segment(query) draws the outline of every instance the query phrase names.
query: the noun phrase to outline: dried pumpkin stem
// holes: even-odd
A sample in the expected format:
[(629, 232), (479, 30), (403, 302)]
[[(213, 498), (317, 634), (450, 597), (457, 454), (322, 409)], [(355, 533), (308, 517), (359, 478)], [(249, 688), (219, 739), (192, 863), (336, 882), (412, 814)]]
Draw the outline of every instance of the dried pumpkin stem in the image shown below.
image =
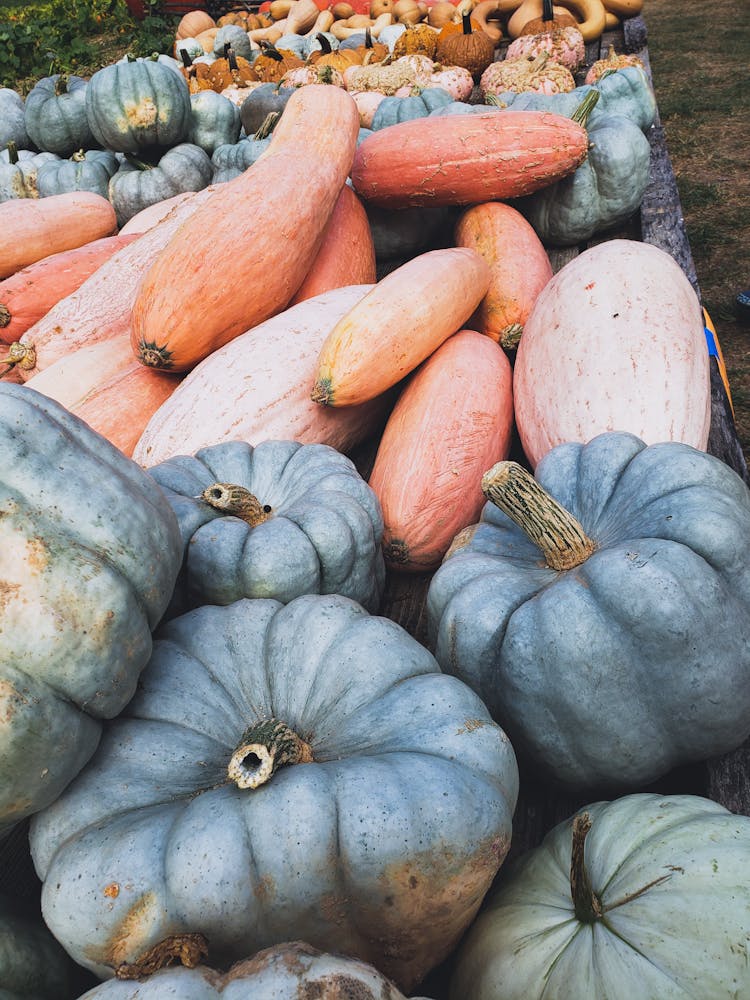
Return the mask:
[(498, 463), (485, 473), (482, 479), (482, 490), (486, 497), (513, 520), (541, 550), (549, 567), (558, 571), (571, 569), (583, 563), (596, 549), (596, 543), (587, 536), (583, 528), (576, 518), (543, 489), (530, 473), (517, 463), (505, 461)]
[(523, 325), (519, 323), (514, 323), (508, 325), (500, 331), (499, 338), (500, 345), (506, 350), (513, 350), (517, 348), (523, 332)]
[(570, 876), (570, 886), (575, 915), (579, 921), (586, 923), (592, 923), (603, 916), (603, 910), (601, 901), (592, 888), (588, 872), (585, 865), (585, 841), (591, 827), (591, 819), (589, 813), (585, 812), (575, 816), (573, 824)]
[(5, 305), (0, 303), (0, 328), (6, 328), (10, 323), (12, 318), (11, 314), (9, 310)]
[(246, 730), (228, 765), (227, 773), (229, 780), (234, 782), (240, 789), (255, 789), (268, 781), (281, 766), (313, 762), (313, 757), (311, 747), (285, 723), (273, 718), (258, 722)]
[(8, 346), (8, 355), (0, 360), (0, 364), (6, 365), (10, 368), (17, 367), (22, 370), (28, 371), (33, 369), (36, 365), (36, 357), (35, 350), (32, 345), (23, 344), (20, 342), (14, 342)]
[(273, 131), (281, 116), (281, 112), (273, 111), (268, 113), (254, 135), (254, 140), (259, 140), (267, 138)]
[(251, 491), (239, 485), (217, 482), (205, 489), (197, 499), (200, 499), (216, 510), (227, 515), (239, 517), (253, 527), (269, 519), (272, 513), (270, 505), (263, 505)]
[(149, 975), (178, 961), (184, 967), (193, 968), (208, 956), (208, 942), (204, 935), (199, 933), (188, 933), (168, 937), (142, 954), (133, 963), (123, 963), (115, 969), (115, 978), (123, 980), (135, 980)]

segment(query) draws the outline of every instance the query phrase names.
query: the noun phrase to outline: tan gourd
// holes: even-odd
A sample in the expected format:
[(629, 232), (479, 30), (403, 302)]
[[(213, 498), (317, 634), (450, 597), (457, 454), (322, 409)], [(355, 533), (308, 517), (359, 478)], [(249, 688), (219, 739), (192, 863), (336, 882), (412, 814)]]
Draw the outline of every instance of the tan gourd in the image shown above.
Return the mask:
[(439, 29), (452, 22), (460, 23), (460, 18), (457, 14), (456, 7), (448, 0), (438, 0), (428, 12), (427, 21), (430, 26)]
[(266, 41), (274, 44), (285, 32), (286, 20), (280, 20), (269, 27), (257, 29), (248, 32), (251, 42), (258, 43), (261, 41)]
[(318, 7), (313, 0), (295, 0), (286, 17), (286, 32), (290, 34), (306, 34), (314, 25), (320, 12)]
[(178, 41), (187, 38), (195, 38), (200, 33), (208, 29), (215, 28), (217, 24), (213, 19), (206, 11), (196, 10), (187, 12), (178, 23), (175, 36)]
[(335, 21), (334, 15), (330, 9), (328, 10), (320, 11), (315, 22), (309, 31), (305, 33), (307, 36), (314, 37), (319, 33), (328, 32)]
[(415, 24), (422, 20), (423, 13), (416, 0), (397, 0), (393, 8), (393, 15), (398, 23), (411, 24)]
[[(582, 34), (585, 42), (593, 41), (599, 38), (605, 29), (606, 13), (602, 0), (559, 0), (559, 5), (574, 14), (579, 22), (578, 27)], [(507, 31), (510, 38), (517, 38), (526, 24), (532, 19), (541, 17), (543, 8), (541, 0), (524, 0), (520, 5), (514, 0), (515, 10), (507, 23)], [(510, 0), (498, 0), (506, 8)]]
[(625, 19), (640, 14), (643, 8), (643, 0), (603, 0), (606, 11)]
[(272, 0), (268, 12), (275, 22), (286, 18), (293, 4), (297, 0)]
[(333, 5), (330, 9), (330, 11), (333, 15), (334, 20), (344, 20), (351, 16), (355, 13), (354, 9), (349, 3), (341, 2)]
[(393, 8), (395, 4), (395, 0), (373, 0), (370, 6), (370, 16), (374, 19), (376, 19), (384, 13), (393, 13)]
[(503, 37), (503, 31), (499, 19), (504, 12), (502, 8), (508, 5), (507, 0), (482, 0), (471, 10), (471, 17), (489, 37), (497, 45)]
[(218, 27), (214, 27), (202, 31), (194, 37), (196, 41), (200, 43), (205, 53), (209, 54), (213, 52), (214, 41), (215, 37), (218, 32)]

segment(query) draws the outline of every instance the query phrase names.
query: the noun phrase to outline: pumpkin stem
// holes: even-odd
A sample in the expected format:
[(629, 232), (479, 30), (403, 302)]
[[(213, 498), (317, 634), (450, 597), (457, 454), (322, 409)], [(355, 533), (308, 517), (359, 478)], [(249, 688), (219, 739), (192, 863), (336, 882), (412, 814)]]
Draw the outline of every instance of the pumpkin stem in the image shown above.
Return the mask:
[(521, 338), (523, 330), (523, 325), (518, 323), (513, 323), (501, 330), (499, 336), (499, 344), (506, 350), (513, 350), (517, 348)]
[(469, 10), (462, 13), (462, 31), (464, 35), (471, 35), (472, 33), (471, 18)]
[(27, 371), (32, 370), (36, 365), (36, 356), (34, 347), (20, 342), (14, 342), (8, 346), (8, 355), (4, 358), (0, 359), (0, 364), (8, 366), (4, 374), (14, 367)]
[(584, 812), (574, 817), (573, 824), (570, 875), (570, 886), (575, 915), (579, 921), (590, 924), (601, 918), (603, 914), (602, 904), (599, 898), (593, 890), (585, 863), (585, 841), (591, 826), (591, 819), (589, 813)]
[(124, 155), (126, 161), (138, 170), (144, 171), (153, 169), (153, 164), (150, 164), (127, 151)]
[(264, 55), (278, 62), (283, 61), (283, 54), (277, 49), (275, 45), (267, 40), (261, 40), (260, 45)]
[(265, 139), (272, 133), (274, 128), (281, 117), (281, 112), (276, 111), (268, 113), (254, 135), (255, 140)]
[(554, 13), (552, 0), (543, 0), (542, 5), (542, 22), (554, 22)]
[(543, 489), (530, 473), (517, 463), (502, 460), (484, 474), (481, 484), (484, 495), (518, 525), (532, 542), (541, 549), (548, 567), (556, 571), (569, 570), (583, 563), (596, 550), (596, 543), (587, 536), (583, 528), (576, 518)]
[(585, 96), (570, 118), (585, 128), (589, 118), (600, 97), (600, 92), (592, 88)]
[(178, 961), (185, 967), (194, 968), (208, 956), (208, 942), (204, 935), (199, 933), (190, 933), (170, 936), (146, 951), (133, 963), (121, 963), (115, 970), (115, 978), (123, 980), (132, 980), (147, 976)]
[(313, 757), (311, 747), (303, 740), (286, 724), (276, 719), (272, 718), (258, 722), (246, 730), (228, 765), (227, 772), (228, 779), (234, 782), (241, 789), (254, 789), (267, 782), (280, 766), (313, 762)]
[(68, 76), (65, 74), (60, 74), (55, 83), (54, 91), (56, 96), (60, 96), (68, 92)]
[(189, 69), (193, 66), (193, 61), (187, 50), (184, 48), (179, 48), (180, 55), (185, 69)]
[(217, 482), (206, 488), (196, 499), (201, 500), (219, 512), (224, 514), (238, 517), (254, 527), (270, 518), (273, 509), (268, 505), (262, 505), (253, 493), (244, 487), (233, 484)]
[(72, 161), (77, 163), (85, 161), (85, 153), (84, 149), (80, 149), (72, 154), (71, 159)]
[(372, 35), (370, 27), (365, 28), (365, 38), (364, 47), (367, 49), (372, 49), (374, 46)]
[(13, 165), (17, 164), (19, 161), (18, 150), (17, 145), (14, 140), (9, 140), (6, 145), (7, 146), (9, 163)]
[(0, 303), (0, 328), (6, 328), (10, 323), (12, 318), (11, 314), (9, 310), (5, 304)]

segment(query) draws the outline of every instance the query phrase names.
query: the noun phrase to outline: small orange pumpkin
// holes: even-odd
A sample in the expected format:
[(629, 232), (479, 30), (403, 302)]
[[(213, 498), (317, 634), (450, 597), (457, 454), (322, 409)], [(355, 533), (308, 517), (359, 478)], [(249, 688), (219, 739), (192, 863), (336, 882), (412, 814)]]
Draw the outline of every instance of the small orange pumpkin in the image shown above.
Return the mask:
[(425, 23), (414, 25), (407, 22), (406, 29), (396, 40), (392, 50), (394, 59), (407, 55), (420, 54), (434, 60), (436, 56), (438, 37), (438, 32)]
[(180, 49), (179, 51), (182, 59), (183, 65), (180, 70), (187, 83), (190, 94), (200, 93), (203, 90), (214, 90), (209, 73), (211, 66), (205, 63), (194, 63), (185, 49)]
[(208, 78), (214, 91), (220, 92), (231, 86), (243, 86), (247, 83), (257, 81), (258, 76), (250, 62), (246, 59), (236, 55), (231, 45), (227, 44), (225, 48), (225, 56), (214, 61), (208, 68)]
[(212, 17), (204, 10), (193, 10), (185, 14), (180, 21), (176, 30), (176, 40), (182, 40), (186, 38), (193, 38), (205, 30), (213, 29), (217, 27), (216, 23)]
[(473, 27), (469, 13), (465, 12), (462, 16), (461, 31), (447, 31), (444, 27), (438, 35), (436, 59), (446, 65), (463, 67), (471, 73), (474, 81), (478, 81), (484, 71), (494, 60), (495, 46), (491, 38), (478, 26)]
[(276, 48), (274, 44), (264, 40), (260, 40), (261, 52), (254, 61), (253, 68), (260, 82), (279, 82), (287, 71), (304, 65), (304, 61), (288, 50)]
[(333, 49), (327, 36), (323, 33), (319, 33), (316, 37), (322, 47), (310, 53), (307, 62), (318, 67), (329, 66), (343, 74), (344, 70), (352, 65), (359, 65), (362, 61), (358, 49)]

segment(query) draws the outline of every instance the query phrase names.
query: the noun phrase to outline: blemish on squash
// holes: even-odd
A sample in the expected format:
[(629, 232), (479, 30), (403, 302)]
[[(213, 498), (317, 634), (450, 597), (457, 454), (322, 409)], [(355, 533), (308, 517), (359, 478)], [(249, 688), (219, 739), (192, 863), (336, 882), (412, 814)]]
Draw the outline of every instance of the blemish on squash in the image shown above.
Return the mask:
[(93, 946), (85, 950), (88, 957), (97, 963), (116, 968), (127, 963), (129, 959), (142, 953), (147, 945), (153, 925), (157, 923), (156, 914), (162, 910), (154, 891), (147, 891), (136, 899), (110, 937), (103, 948)]
[(275, 884), (271, 876), (265, 874), (253, 887), (253, 894), (260, 902), (265, 903), (271, 900), (275, 893)]
[(8, 681), (0, 679), (0, 723), (7, 723), (11, 721), (19, 707), (25, 705), (29, 705), (29, 700)]
[(349, 1000), (388, 1000), (388, 995), (393, 996), (392, 992), (384, 995), (381, 991), (378, 998), (370, 988), (359, 980), (345, 974), (331, 974), (312, 981), (300, 983), (297, 992), (297, 1000), (325, 1000), (329, 997), (340, 997)]
[(137, 128), (139, 129), (151, 127), (158, 119), (158, 113), (156, 105), (152, 98), (148, 97), (135, 104), (129, 102), (125, 103), (124, 107), (126, 128)]
[(119, 895), (120, 887), (118, 883), (114, 882), (109, 884), (104, 888), (103, 893), (106, 897), (111, 898), (115, 898)]
[(457, 730), (456, 735), (460, 735), (472, 732), (481, 728), (485, 725), (485, 722), (479, 719), (470, 719), (465, 721), (465, 725)]
[(29, 538), (26, 543), (26, 565), (38, 573), (44, 572), (49, 562), (49, 552), (43, 541), (39, 538)]

